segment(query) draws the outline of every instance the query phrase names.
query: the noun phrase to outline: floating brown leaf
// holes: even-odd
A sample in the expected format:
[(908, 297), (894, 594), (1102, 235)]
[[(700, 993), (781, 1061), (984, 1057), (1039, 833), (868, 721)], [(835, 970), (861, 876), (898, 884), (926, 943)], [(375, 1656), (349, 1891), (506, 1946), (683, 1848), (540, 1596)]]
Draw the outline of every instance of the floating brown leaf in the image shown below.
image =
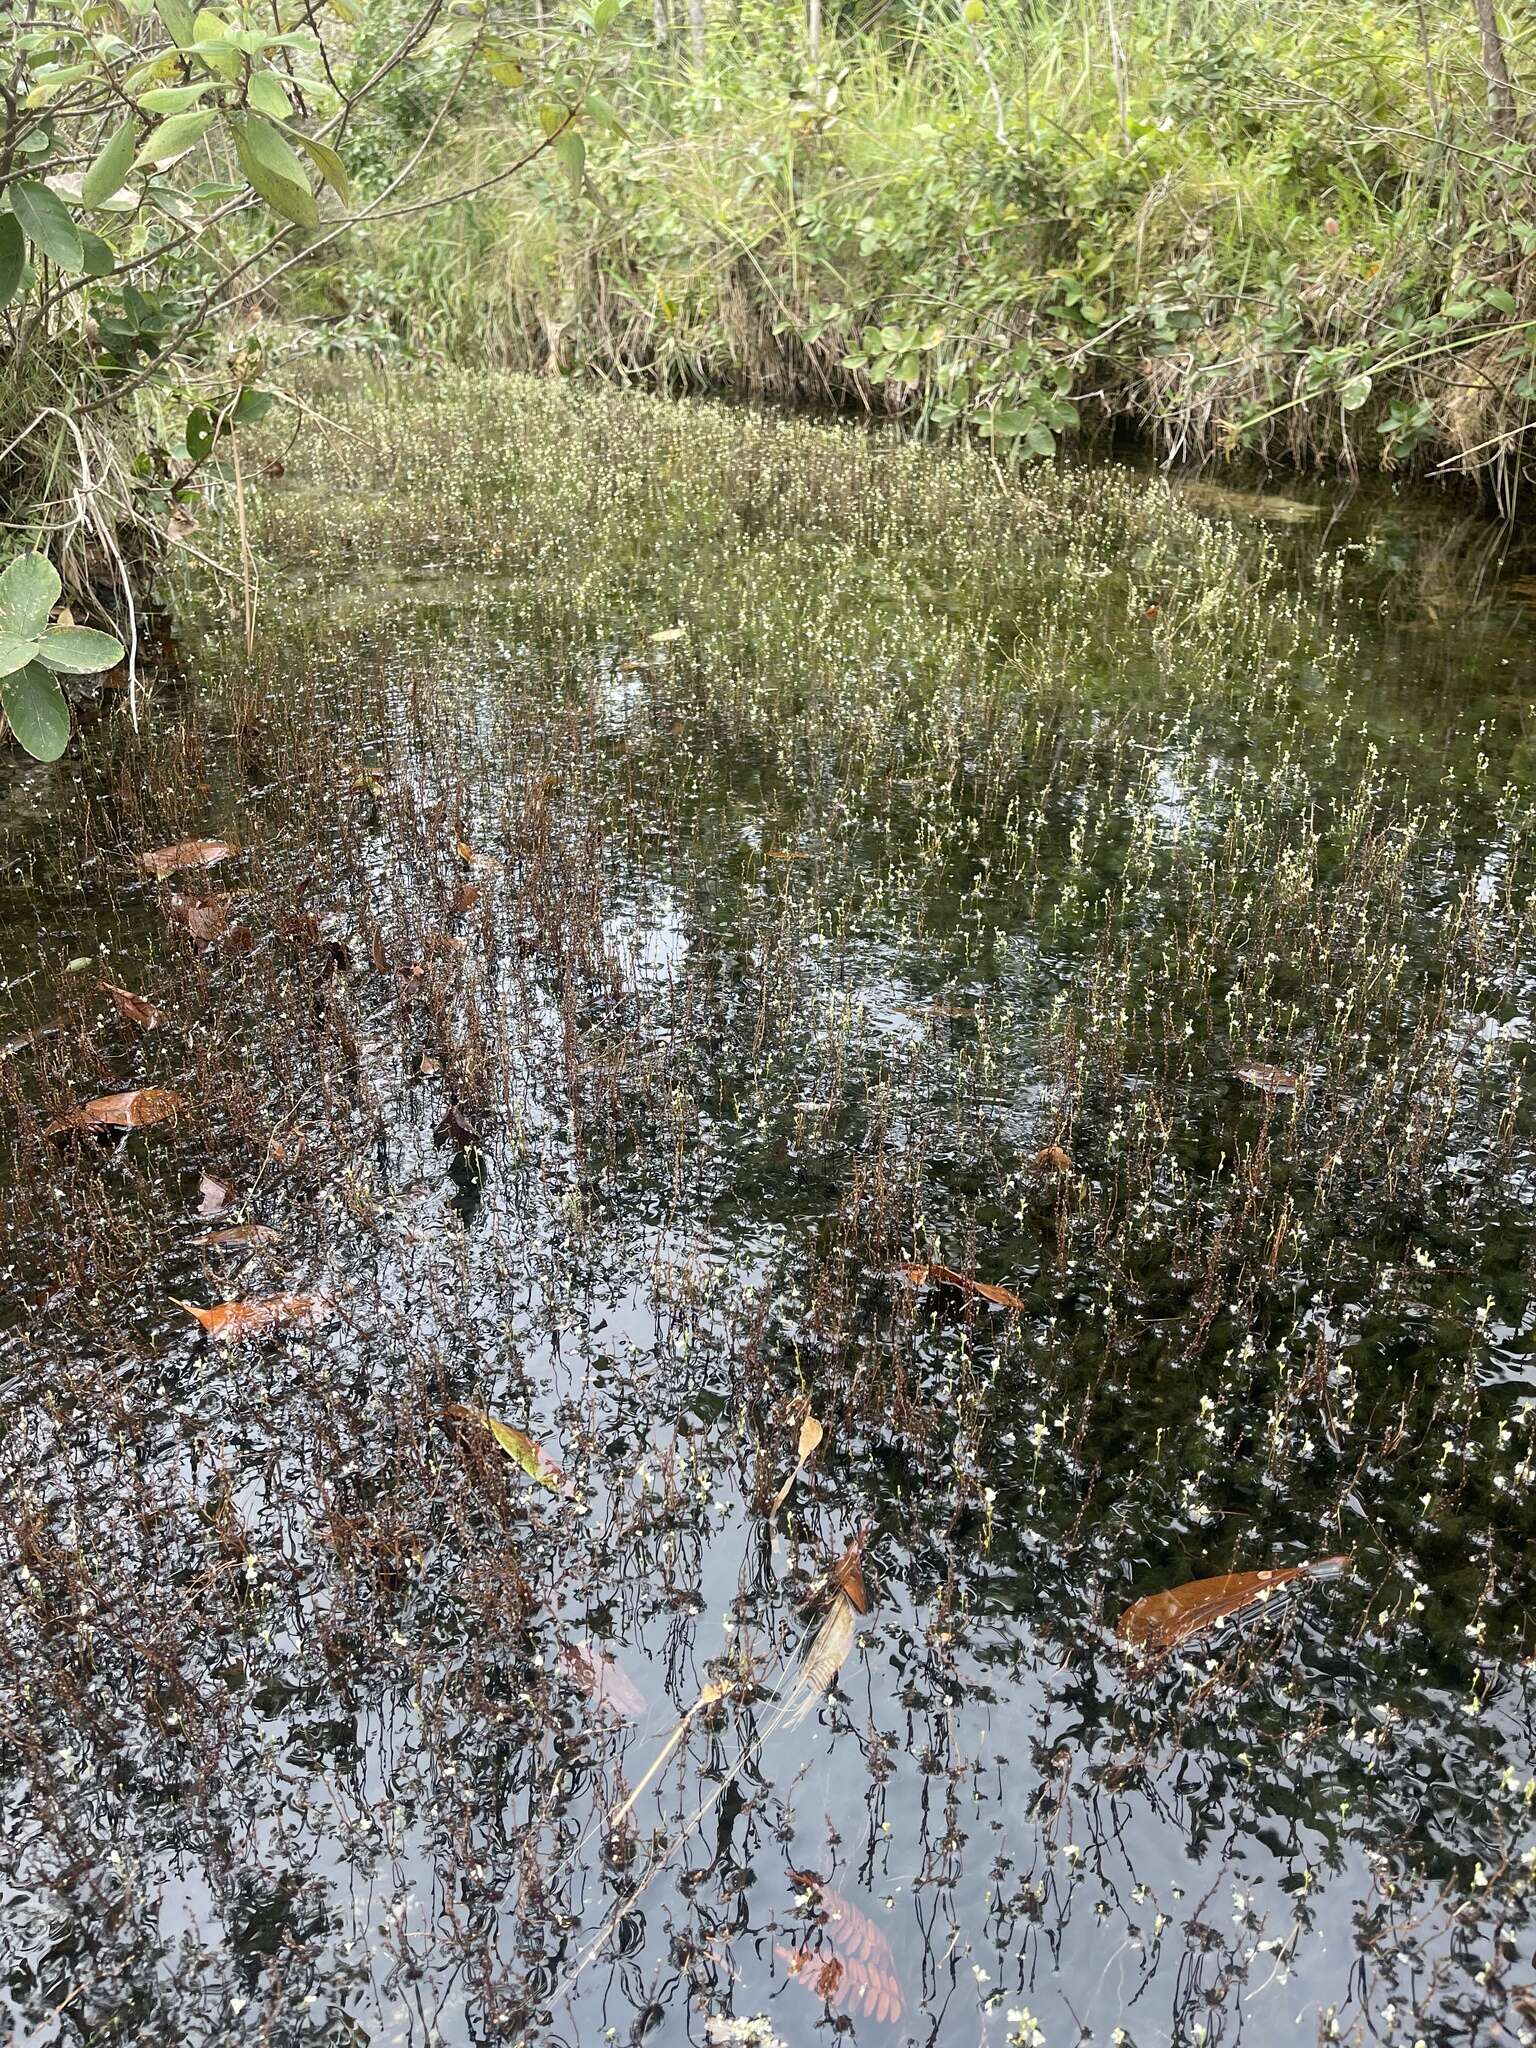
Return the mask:
[(568, 1495), (575, 1493), (574, 1485), (559, 1465), (525, 1433), (491, 1416), (480, 1418), (499, 1446), (529, 1477), (551, 1490)]
[(904, 1264), (897, 1268), (898, 1274), (915, 1288), (933, 1287), (953, 1291), (965, 1297), (982, 1299), (995, 1306), (1008, 1309), (1023, 1310), (1025, 1302), (1010, 1290), (1001, 1286), (982, 1282), (946, 1266), (934, 1264)]
[(1294, 1096), (1301, 1087), (1301, 1078), (1298, 1074), (1269, 1063), (1253, 1061), (1235, 1064), (1231, 1071), (1234, 1079), (1264, 1094)]
[(564, 1645), (560, 1652), (561, 1662), (575, 1683), (603, 1710), (618, 1720), (641, 1720), (648, 1712), (648, 1704), (643, 1694), (611, 1656), (588, 1645)]
[(114, 1129), (125, 1130), (146, 1127), (175, 1117), (184, 1105), (181, 1097), (168, 1089), (142, 1088), (97, 1098), (61, 1114), (45, 1127), (45, 1136), (74, 1130), (89, 1133)]
[(210, 1248), (254, 1247), (278, 1242), (281, 1234), (272, 1227), (253, 1221), (249, 1221), (199, 1235), (191, 1240), (194, 1245)]
[(892, 1971), (867, 1964), (855, 1957), (838, 1955), (825, 1949), (801, 1949), (794, 1952), (776, 1944), (776, 1952), (786, 1964), (791, 1976), (811, 1993), (833, 2007), (846, 2006), (884, 2023), (899, 2019), (903, 2009), (899, 1984)]
[(769, 1521), (773, 1520), (810, 1457), (821, 1443), (823, 1436), (822, 1424), (813, 1416), (807, 1415), (800, 1426), (797, 1463), (775, 1498), (769, 1512)]
[(466, 883), (458, 889), (449, 906), (450, 914), (456, 916), (466, 914), (478, 902), (480, 893), (478, 885), (471, 883)]
[(172, 922), (181, 925), (198, 944), (208, 944), (219, 938), (230, 925), (233, 907), (227, 894), (200, 898), (174, 891), (165, 901), (166, 914)]
[(138, 855), (138, 865), (150, 874), (158, 878), (189, 869), (211, 866), (237, 855), (241, 849), (232, 842), (214, 839), (192, 839)]
[(863, 1553), (868, 1535), (862, 1533), (855, 1537), (828, 1575), (829, 1583), (844, 1595), (859, 1614), (868, 1614), (871, 1608), (863, 1574)]
[(198, 1214), (202, 1219), (217, 1215), (231, 1203), (233, 1191), (230, 1185), (204, 1173), (200, 1178), (199, 1185), (200, 1204)]
[(161, 1013), (149, 1000), (121, 986), (104, 980), (98, 983), (99, 990), (108, 996), (120, 1014), (129, 1022), (142, 1029), (149, 1030), (157, 1028), (162, 1022)]
[(310, 1295), (284, 1295), (251, 1301), (230, 1301), (206, 1308), (177, 1299), (176, 1305), (195, 1318), (209, 1335), (229, 1342), (264, 1333), (281, 1325), (321, 1320), (332, 1307), (326, 1297)]
[(1033, 1164), (1037, 1172), (1068, 1176), (1073, 1170), (1073, 1162), (1069, 1153), (1060, 1145), (1050, 1144), (1036, 1154)]
[(852, 1646), (854, 1629), (854, 1607), (849, 1597), (839, 1590), (805, 1653), (789, 1679), (787, 1692), (780, 1691), (788, 1710), (785, 1725), (794, 1726), (806, 1717), (833, 1687)]
[(1299, 1583), (1336, 1578), (1349, 1564), (1348, 1556), (1336, 1556), (1295, 1566), (1224, 1574), (1191, 1582), (1136, 1601), (1121, 1614), (1116, 1632), (1132, 1647), (1150, 1654), (1163, 1654), (1220, 1625), (1249, 1618), (1292, 1596), (1282, 1589), (1299, 1589)]

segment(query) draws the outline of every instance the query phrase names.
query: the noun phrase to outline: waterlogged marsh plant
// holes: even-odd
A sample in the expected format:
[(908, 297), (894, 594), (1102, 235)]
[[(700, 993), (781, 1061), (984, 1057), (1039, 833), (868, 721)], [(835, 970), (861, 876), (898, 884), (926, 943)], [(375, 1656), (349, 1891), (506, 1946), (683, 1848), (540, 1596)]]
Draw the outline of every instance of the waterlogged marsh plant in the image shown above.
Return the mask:
[(59, 675), (98, 675), (126, 659), (123, 647), (112, 635), (51, 616), (63, 589), (57, 572), (44, 555), (31, 551), (12, 560), (0, 575), (0, 708), (15, 739), (34, 758), (48, 762), (61, 757), (71, 730), (69, 708), (58, 680)]

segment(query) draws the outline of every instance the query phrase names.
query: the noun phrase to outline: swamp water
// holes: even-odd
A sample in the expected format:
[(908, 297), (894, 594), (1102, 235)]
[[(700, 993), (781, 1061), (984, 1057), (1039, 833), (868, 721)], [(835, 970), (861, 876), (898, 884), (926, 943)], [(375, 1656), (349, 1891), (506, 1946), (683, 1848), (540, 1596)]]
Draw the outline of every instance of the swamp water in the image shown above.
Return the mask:
[[(1533, 1877), (1531, 1037), (1536, 647), (1515, 606), (1478, 598), (1475, 529), (1413, 531), (1391, 505), (1336, 523), (1110, 469), (1004, 483), (984, 461), (819, 425), (508, 381), (446, 381), (335, 401), (313, 472), (260, 487), (257, 646), (192, 602), (140, 737), (110, 708), (55, 770), (5, 760), (6, 1314), (0, 1343), (0, 1528), (10, 1580), (0, 1639), (0, 1966), (9, 2039), (41, 2043), (779, 2042), (1118, 2043), (1516, 2041), (1534, 2025)], [(151, 1085), (181, 1098), (175, 1117), (106, 1138), (44, 1126), (89, 1098)], [(1125, 1610), (1193, 1580), (1337, 1558), (1260, 1599)], [(224, 1343), (177, 1305), (277, 1299), (272, 1322)], [(196, 835), (237, 841), (237, 856), (154, 879), (137, 856)], [(149, 999), (153, 1025), (122, 1014), (101, 981)]]

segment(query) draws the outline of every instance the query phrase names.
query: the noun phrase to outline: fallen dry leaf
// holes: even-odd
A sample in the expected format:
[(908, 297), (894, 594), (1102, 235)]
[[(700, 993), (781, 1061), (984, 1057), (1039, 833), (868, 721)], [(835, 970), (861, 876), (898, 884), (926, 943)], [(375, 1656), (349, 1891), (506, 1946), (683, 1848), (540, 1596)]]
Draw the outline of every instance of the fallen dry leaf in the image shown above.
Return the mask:
[(819, 1446), (823, 1438), (822, 1424), (813, 1415), (807, 1415), (800, 1426), (796, 1464), (776, 1496), (769, 1511), (768, 1520), (773, 1520), (810, 1457)]
[(1052, 1144), (1045, 1147), (1035, 1155), (1033, 1163), (1037, 1172), (1068, 1176), (1073, 1170), (1073, 1162), (1069, 1153), (1060, 1145)]
[(574, 1485), (560, 1466), (524, 1432), (488, 1415), (475, 1418), (482, 1422), (502, 1450), (532, 1479), (551, 1490), (568, 1495), (575, 1494)]
[(226, 1227), (194, 1237), (191, 1241), (196, 1246), (211, 1248), (253, 1247), (278, 1242), (281, 1235), (275, 1228), (251, 1221)]
[(1348, 1556), (1335, 1556), (1297, 1566), (1224, 1574), (1191, 1582), (1136, 1601), (1122, 1613), (1116, 1631), (1131, 1647), (1152, 1654), (1163, 1654), (1224, 1623), (1251, 1617), (1274, 1605), (1278, 1594), (1302, 1582), (1335, 1578), (1350, 1564)]
[(785, 1725), (794, 1726), (804, 1719), (833, 1687), (852, 1646), (854, 1635), (854, 1606), (846, 1593), (838, 1590), (827, 1613), (801, 1659), (779, 1692), (786, 1709)]
[(871, 1608), (863, 1574), (863, 1553), (868, 1533), (862, 1533), (855, 1537), (828, 1575), (829, 1583), (843, 1593), (859, 1614), (868, 1614)]
[(480, 893), (478, 885), (471, 883), (466, 883), (459, 888), (449, 905), (449, 914), (457, 916), (467, 913), (478, 902)]
[(158, 879), (188, 869), (211, 866), (237, 855), (241, 849), (233, 842), (214, 839), (190, 839), (160, 849), (139, 854), (137, 860), (139, 867)]
[(179, 1299), (175, 1304), (195, 1318), (209, 1335), (229, 1342), (263, 1333), (283, 1324), (304, 1323), (322, 1320), (332, 1306), (325, 1297), (312, 1295), (283, 1295), (252, 1301), (230, 1301), (205, 1308)]
[(200, 898), (174, 892), (165, 901), (165, 911), (171, 921), (182, 926), (198, 944), (208, 944), (219, 938), (230, 925), (233, 909), (231, 900), (226, 894)]
[(149, 1030), (157, 1028), (163, 1020), (160, 1012), (149, 1000), (119, 985), (104, 980), (98, 983), (99, 990), (108, 996), (120, 1014), (129, 1022), (142, 1029)]
[(230, 1204), (234, 1193), (230, 1186), (214, 1177), (205, 1174), (200, 1177), (199, 1186), (200, 1203), (198, 1214), (200, 1218), (207, 1218), (218, 1214)]
[(142, 1088), (97, 1098), (61, 1114), (45, 1127), (45, 1136), (69, 1131), (98, 1132), (115, 1129), (124, 1130), (147, 1127), (175, 1117), (184, 1105), (181, 1097), (168, 1089)]
[(1298, 1074), (1269, 1063), (1261, 1062), (1243, 1062), (1234, 1065), (1231, 1071), (1234, 1079), (1265, 1094), (1294, 1096), (1301, 1086), (1301, 1078)]
[(995, 1306), (1008, 1309), (1021, 1310), (1027, 1306), (1022, 1299), (1010, 1290), (1001, 1286), (979, 1281), (946, 1266), (934, 1264), (903, 1264), (896, 1269), (899, 1275), (916, 1289), (931, 1287), (950, 1290), (968, 1298), (979, 1298)]

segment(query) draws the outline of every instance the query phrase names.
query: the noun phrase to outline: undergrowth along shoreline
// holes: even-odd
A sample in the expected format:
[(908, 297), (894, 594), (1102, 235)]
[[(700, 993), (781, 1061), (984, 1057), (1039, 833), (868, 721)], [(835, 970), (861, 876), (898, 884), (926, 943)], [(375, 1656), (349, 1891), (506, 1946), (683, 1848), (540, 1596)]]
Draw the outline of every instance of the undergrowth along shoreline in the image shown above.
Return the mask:
[[(338, 270), (312, 269), (296, 310), (338, 349), (366, 345), (424, 356), (850, 409), (902, 420), (921, 434), (976, 434), (1006, 458), (1042, 458), (1128, 428), (1170, 460), (1234, 456), (1346, 476), (1379, 471), (1469, 479), (1507, 515), (1521, 510), (1536, 392), (1536, 249), (1518, 46), (1513, 47), (1515, 126), (1493, 125), (1472, 17), (1460, 8), (1389, 6), (1326, 21), (1304, 0), (1260, 12), (1247, 0), (1206, 0), (1193, 14), (1163, 5), (1126, 20), (1072, 6), (915, 22), (830, 36), (812, 59), (800, 24), (748, 1), (730, 21), (713, 17), (696, 52), (651, 48), (637, 21), (615, 124), (587, 122), (581, 180), (556, 165), (493, 188), (479, 202), (367, 236)], [(513, 140), (489, 122), (464, 121), (441, 171), (447, 189), (496, 177)]]

